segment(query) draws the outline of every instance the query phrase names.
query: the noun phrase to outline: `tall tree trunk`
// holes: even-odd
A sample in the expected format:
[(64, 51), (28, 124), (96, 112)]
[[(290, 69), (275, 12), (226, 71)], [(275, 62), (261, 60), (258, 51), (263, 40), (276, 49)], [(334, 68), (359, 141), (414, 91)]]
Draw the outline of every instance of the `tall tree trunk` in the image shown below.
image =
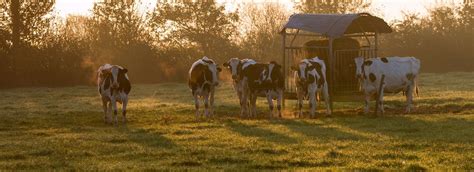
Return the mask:
[(11, 12), (12, 28), (12, 36), (13, 50), (17, 50), (15, 49), (18, 48), (20, 40), (20, 29), (21, 25), (20, 14), (20, 4), (19, 0), (11, 0), (10, 7)]
[(10, 67), (9, 68), (12, 73), (9, 75), (15, 78), (21, 78), (19, 74), (18, 67), (19, 62), (20, 42), (20, 30), (22, 26), (21, 26), (20, 5), (20, 0), (11, 0), (10, 6), (12, 37), (11, 36), (12, 42), (12, 46), (9, 53), (7, 63), (8, 63)]

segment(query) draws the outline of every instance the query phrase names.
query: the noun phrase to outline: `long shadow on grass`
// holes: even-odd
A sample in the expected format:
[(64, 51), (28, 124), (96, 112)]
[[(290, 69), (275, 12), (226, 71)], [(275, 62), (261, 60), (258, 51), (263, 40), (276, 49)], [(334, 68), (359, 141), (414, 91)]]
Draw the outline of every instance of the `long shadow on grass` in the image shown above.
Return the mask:
[(140, 129), (125, 129), (127, 133), (129, 139), (134, 142), (151, 147), (158, 148), (163, 148), (167, 149), (172, 148), (176, 148), (177, 146), (173, 141), (165, 137), (160, 133), (155, 132), (150, 130), (147, 130), (139, 128)]
[(282, 125), (295, 132), (305, 135), (305, 136), (317, 139), (325, 139), (352, 140), (359, 140), (368, 139), (364, 136), (358, 135), (342, 131), (340, 129), (336, 128), (326, 127), (321, 124), (313, 123), (307, 122), (309, 121), (299, 120), (283, 120), (281, 121), (272, 121), (272, 123)]
[(283, 134), (277, 133), (267, 129), (260, 128), (256, 126), (250, 125), (245, 124), (238, 121), (230, 121), (225, 124), (228, 126), (235, 132), (247, 137), (258, 137), (259, 139), (271, 142), (283, 144), (293, 144), (298, 143), (296, 139)]
[[(470, 99), (460, 98), (434, 98), (432, 99), (415, 99), (414, 104), (415, 106), (410, 114), (433, 114), (454, 113), (471, 113), (474, 109), (474, 103), (469, 103)], [(406, 106), (406, 101), (392, 100), (385, 100), (384, 105), (386, 113), (397, 114), (404, 114)], [(371, 101), (370, 108), (372, 114), (375, 108), (374, 101)], [(362, 103), (360, 103), (360, 107), (362, 108)], [(464, 103), (457, 103), (462, 102)]]
[(472, 128), (474, 125), (474, 121), (470, 121), (457, 118), (445, 118), (434, 120), (423, 120), (411, 118), (408, 116), (387, 116), (383, 117), (376, 117), (369, 118), (365, 117), (347, 118), (342, 118), (335, 121), (338, 125), (344, 126), (356, 131), (385, 135), (400, 139), (400, 140), (416, 142), (420, 141), (424, 141), (428, 143), (433, 142), (474, 142), (474, 132), (467, 130), (468, 128)]

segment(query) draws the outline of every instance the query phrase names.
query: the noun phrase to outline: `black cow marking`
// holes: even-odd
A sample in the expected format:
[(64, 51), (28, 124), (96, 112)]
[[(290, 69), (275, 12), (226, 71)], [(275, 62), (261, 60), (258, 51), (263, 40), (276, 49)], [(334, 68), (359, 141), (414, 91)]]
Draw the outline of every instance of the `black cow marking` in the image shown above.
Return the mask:
[(370, 73), (369, 76), (370, 81), (373, 82), (376, 80), (376, 76), (372, 73)]
[(110, 83), (112, 82), (112, 76), (108, 75), (108, 77), (107, 75), (104, 81), (103, 80), (104, 84), (104, 88), (106, 89), (110, 87)]
[(363, 65), (368, 66), (370, 66), (373, 62), (370, 60), (366, 60)]
[(315, 80), (315, 76), (311, 75), (308, 75), (307, 79), (307, 83), (309, 84), (314, 82)]
[(119, 70), (118, 78), (117, 79), (119, 83), (119, 87), (118, 89), (119, 91), (123, 91), (128, 95), (131, 90), (131, 84), (129, 80), (127, 79), (126, 74), (128, 71), (128, 70), (124, 68), (124, 69)]
[(380, 59), (382, 60), (381, 61), (385, 63), (388, 63), (388, 59), (384, 57)]
[(210, 64), (214, 64), (214, 62), (212, 60), (200, 59), (204, 62)]
[(322, 68), (321, 64), (320, 64), (316, 62), (311, 62), (312, 67), (315, 69), (316, 69), (316, 71), (320, 77), (319, 78), (317, 81), (317, 84), (318, 88), (321, 88), (325, 81), (324, 74), (323, 76)]
[(208, 68), (207, 66), (202, 64), (197, 64), (191, 72), (192, 73), (190, 78), (189, 79), (188, 83), (192, 89), (194, 91), (200, 87), (204, 88), (202, 89), (208, 91), (209, 91), (210, 87), (210, 85), (208, 82), (212, 81), (213, 78), (212, 73)]
[(406, 78), (411, 81), (414, 79), (414, 75), (412, 73), (408, 73), (407, 75), (406, 73)]

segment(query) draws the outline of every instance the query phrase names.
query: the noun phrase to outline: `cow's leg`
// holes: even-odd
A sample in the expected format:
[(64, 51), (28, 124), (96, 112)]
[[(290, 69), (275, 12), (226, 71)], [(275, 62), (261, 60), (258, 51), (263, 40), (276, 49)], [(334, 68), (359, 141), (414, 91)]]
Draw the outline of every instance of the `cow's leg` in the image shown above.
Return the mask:
[[(241, 84), (240, 100), (239, 98), (241, 107), (240, 117), (243, 117), (248, 114), (248, 107), (249, 91), (247, 86), (242, 83), (241, 82), (242, 86)], [(245, 80), (240, 81), (243, 82), (245, 82)]]
[(365, 93), (365, 103), (364, 114), (368, 114), (369, 112), (369, 107), (371, 96), (373, 94)]
[(282, 108), (283, 92), (283, 91), (284, 90), (278, 90), (277, 105), (278, 114), (281, 119), (282, 116), (281, 112)]
[(246, 115), (247, 107), (247, 94), (243, 93), (242, 94), (240, 99), (240, 103), (241, 107), (240, 117), (244, 117)]
[(267, 91), (266, 95), (268, 104), (269, 106), (269, 110), (270, 110), (269, 114), (269, 118), (272, 118), (273, 116), (273, 109), (274, 109), (272, 96), (271, 93), (272, 95), (271, 91)]
[(197, 93), (195, 93), (194, 96), (195, 108), (196, 112), (195, 113), (196, 119), (199, 119), (200, 114), (199, 111), (199, 102), (200, 104), (199, 100), (199, 97)]
[(204, 106), (205, 108), (204, 113), (207, 118), (209, 118), (209, 101), (210, 95), (208, 91), (206, 94), (205, 92), (204, 99)]
[(110, 101), (109, 100), (108, 105), (107, 112), (108, 110), (107, 114), (108, 113), (107, 115), (108, 121), (111, 125), (112, 123), (112, 112), (113, 114), (112, 102)]
[(316, 91), (313, 86), (310, 86), (310, 88), (308, 88), (309, 99), (310, 113), (310, 117), (313, 118), (315, 117), (315, 110), (317, 105), (316, 104)]
[(297, 102), (298, 114), (298, 118), (301, 118), (302, 116), (302, 109), (303, 105), (304, 93), (303, 93), (300, 91), (299, 90), (297, 94), (298, 98)]
[(128, 96), (125, 94), (124, 93), (122, 100), (122, 113), (123, 119), (122, 117), (123, 124), (126, 124), (127, 122), (126, 116), (127, 110), (126, 111), (128, 102)]
[(251, 109), (251, 116), (256, 117), (257, 117), (256, 108), (257, 93), (253, 92), (252, 91), (250, 98), (251, 96), (251, 101), (250, 103), (252, 108)]
[(215, 88), (212, 88), (210, 94), (209, 100), (210, 104), (209, 108), (210, 114), (210, 116), (213, 116), (214, 114), (214, 98)]
[(250, 92), (248, 96), (249, 101), (248, 104), (248, 117), (252, 117), (253, 115), (253, 94)]
[(326, 113), (327, 115), (331, 115), (332, 111), (331, 113), (331, 106), (329, 94), (328, 89), (328, 85), (329, 84), (325, 83), (323, 89), (324, 90), (322, 90), (326, 105)]
[(108, 112), (107, 101), (103, 99), (102, 102), (104, 114), (104, 123), (108, 123), (109, 122), (108, 117)]
[(117, 102), (115, 98), (112, 98), (111, 101), (113, 111), (114, 115), (114, 124), (117, 125), (118, 125), (118, 118), (117, 115), (118, 117), (117, 113), (118, 114), (117, 110), (118, 112), (117, 107)]
[(406, 93), (406, 97), (407, 105), (405, 113), (410, 113), (411, 111), (412, 104), (413, 102), (413, 90), (414, 92), (413, 84), (410, 84), (407, 89)]
[(382, 86), (382, 88), (379, 95), (376, 95), (379, 97), (377, 97), (379, 101), (378, 100), (379, 106), (379, 110), (381, 113), (382, 116), (384, 113), (383, 99), (384, 93), (384, 89)]

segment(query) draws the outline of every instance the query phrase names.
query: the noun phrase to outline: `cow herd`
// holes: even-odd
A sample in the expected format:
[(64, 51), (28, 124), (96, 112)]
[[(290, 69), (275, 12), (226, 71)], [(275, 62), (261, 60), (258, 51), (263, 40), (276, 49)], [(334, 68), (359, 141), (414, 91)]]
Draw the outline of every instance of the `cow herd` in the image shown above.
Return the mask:
[[(241, 107), (240, 117), (256, 117), (256, 103), (257, 97), (265, 97), (268, 103), (269, 111), (268, 117), (272, 118), (274, 116), (282, 117), (282, 104), (285, 87), (285, 79), (282, 66), (276, 62), (261, 63), (251, 59), (245, 59), (231, 58), (222, 65), (227, 68), (232, 77), (232, 82)], [(417, 79), (420, 67), (420, 61), (413, 57), (364, 58), (360, 57), (353, 59), (356, 66), (355, 72), (362, 90), (365, 94), (365, 113), (369, 112), (369, 101), (373, 96), (377, 101), (377, 112), (383, 112), (383, 94), (403, 92), (406, 96), (407, 101), (406, 112), (410, 113), (412, 106), (414, 93), (418, 94)], [(310, 117), (315, 116), (319, 95), (323, 96), (326, 106), (326, 114), (331, 115), (329, 87), (326, 75), (326, 66), (324, 60), (315, 57), (302, 60), (290, 68), (294, 73), (294, 81), (296, 86), (298, 117), (302, 117), (303, 100), (308, 100), (310, 109)], [(219, 74), (222, 70), (215, 61), (207, 57), (203, 57), (193, 63), (189, 71), (188, 85), (191, 90), (195, 105), (195, 114), (197, 118), (202, 116), (211, 117), (214, 113), (214, 104), (215, 90), (219, 83)], [(108, 116), (113, 110), (115, 124), (118, 124), (117, 113), (117, 102), (122, 104), (123, 123), (126, 123), (126, 108), (131, 85), (127, 75), (127, 69), (116, 65), (105, 64), (98, 69), (98, 89), (102, 99), (104, 114), (104, 121), (110, 123), (112, 118)], [(204, 105), (204, 113), (200, 113), (200, 98)], [(277, 101), (275, 113), (273, 100)]]

